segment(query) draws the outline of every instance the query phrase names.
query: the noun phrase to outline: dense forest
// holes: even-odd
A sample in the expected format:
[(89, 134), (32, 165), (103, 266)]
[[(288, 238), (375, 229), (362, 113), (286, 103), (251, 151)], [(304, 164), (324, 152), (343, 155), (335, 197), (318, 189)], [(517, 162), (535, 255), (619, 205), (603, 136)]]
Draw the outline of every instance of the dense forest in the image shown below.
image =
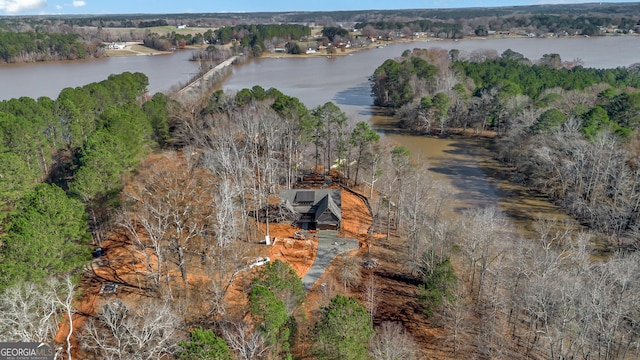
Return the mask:
[(0, 61), (7, 63), (22, 62), (65, 60), (85, 59), (91, 57), (98, 57), (102, 56), (102, 49), (99, 42), (92, 41), (88, 42), (81, 39), (79, 35), (75, 34), (56, 34), (33, 32), (18, 32), (0, 31)]
[[(94, 242), (99, 240), (99, 222), (106, 209), (102, 205), (119, 192), (121, 175), (132, 169), (152, 148), (152, 143), (161, 141), (166, 122), (166, 111), (162, 110), (167, 100), (160, 95), (140, 106), (148, 81), (144, 73), (112, 75), (108, 80), (74, 89), (69, 88), (62, 91), (57, 99), (41, 98), (34, 100), (27, 97), (0, 102), (0, 165), (2, 236), (0, 277), (2, 289), (28, 281), (38, 284), (55, 274), (77, 274), (91, 257), (87, 246), (93, 234)], [(90, 210), (91, 217), (86, 216), (85, 207)]]
[[(454, 244), (462, 254), (449, 253), (453, 261), (461, 261), (456, 268), (458, 299), (446, 299), (451, 312), (445, 317), (457, 334), (459, 321), (466, 318), (467, 311), (481, 311), (486, 326), (481, 333), (489, 337), (482, 352), (489, 358), (577, 358), (620, 359), (637, 357), (638, 334), (636, 325), (637, 313), (631, 304), (637, 300), (627, 290), (640, 286), (640, 280), (636, 274), (638, 239), (638, 175), (637, 152), (638, 128), (638, 66), (614, 69), (586, 69), (573, 62), (562, 62), (558, 54), (549, 54), (534, 62), (509, 49), (499, 56), (495, 51), (480, 51), (470, 54), (433, 48), (405, 51), (401, 57), (385, 61), (370, 78), (376, 103), (387, 107), (410, 132), (418, 134), (480, 133), (488, 130), (495, 135), (488, 149), (512, 170), (511, 180), (546, 195), (594, 232), (575, 232), (548, 221), (540, 221), (535, 227), (536, 237), (520, 240), (505, 229), (502, 215), (494, 209), (473, 210), (465, 214), (464, 235)], [(424, 243), (430, 259), (437, 249), (436, 236)], [(431, 289), (446, 280), (437, 266), (431, 268), (434, 275), (439, 274)], [(459, 302), (465, 300), (475, 304), (472, 310)]]
[(269, 41), (273, 38), (289, 40), (297, 40), (311, 35), (311, 31), (308, 26), (298, 25), (239, 25), (234, 27), (223, 27), (215, 31), (215, 40), (222, 44), (227, 44), (233, 40), (240, 41), (245, 46), (260, 46), (265, 40)]
[[(0, 341), (55, 341), (58, 358), (237, 359), (376, 359), (467, 358), (471, 354), (480, 359), (624, 359), (640, 357), (640, 260), (637, 253), (640, 224), (640, 135), (640, 67), (585, 69), (579, 60), (563, 61), (557, 53), (530, 60), (517, 52), (484, 50), (468, 53), (431, 48), (410, 50), (381, 64), (370, 77), (373, 99), (397, 118), (399, 130), (422, 136), (491, 135), (484, 143), (491, 155), (508, 166), (510, 179), (549, 198), (584, 225), (581, 229), (547, 220), (536, 221), (531, 235), (518, 234), (498, 208), (472, 208), (450, 213), (446, 209), (455, 192), (430, 172), (427, 162), (414, 158), (405, 147), (385, 141), (368, 123), (349, 117), (331, 102), (309, 109), (295, 97), (258, 86), (231, 93), (211, 90), (203, 98), (174, 100), (170, 94), (147, 94), (148, 79), (142, 73), (123, 73), (83, 87), (63, 89), (57, 98), (20, 98), (0, 102)], [(278, 38), (306, 37), (307, 26), (237, 26), (238, 19), (310, 19), (326, 24), (325, 38), (346, 36), (338, 21), (356, 21), (372, 35), (389, 30), (407, 34), (436, 25), (474, 35), (477, 30), (502, 30), (509, 21), (546, 32), (556, 23), (558, 31), (578, 30), (583, 23), (612, 27), (633, 26), (627, 18), (640, 15), (637, 4), (577, 5), (412, 11), (267, 14), (206, 14), (190, 17), (194, 25), (220, 22), (229, 26), (197, 36), (144, 34), (164, 46), (235, 39), (246, 50)], [(331, 169), (323, 179), (366, 200), (362, 212), (371, 218), (363, 248), (334, 260), (327, 282), (309, 293), (290, 264), (277, 260), (247, 271), (266, 224), (255, 214), (288, 211), (276, 204), (280, 189), (291, 189), (312, 169)], [(22, 28), (27, 34), (39, 26), (71, 31), (80, 26), (126, 26), (134, 29), (159, 19), (151, 15), (138, 17), (3, 19), (6, 27)], [(100, 282), (118, 286), (114, 294), (91, 292)], [(184, 14), (163, 16), (168, 25), (188, 17)], [(93, 37), (101, 31), (95, 28), (82, 36)], [(528, 11), (553, 12), (526, 17)], [(68, 41), (83, 41), (71, 34)]]
[[(144, 41), (145, 45), (162, 51), (197, 44), (227, 44), (233, 40), (239, 41), (242, 48), (251, 50), (246, 53), (259, 55), (265, 50), (275, 47), (272, 42), (298, 41), (311, 35), (308, 27), (318, 26), (360, 31), (362, 35), (392, 40), (401, 37), (410, 38), (416, 35), (448, 39), (501, 34), (528, 36), (591, 36), (633, 34), (640, 31), (640, 7), (636, 4), (574, 4), (484, 8), (448, 9), (376, 10), (330, 12), (278, 13), (171, 14), (74, 16), (0, 17), (0, 26), (3, 46), (0, 50), (1, 59), (7, 62), (71, 59), (101, 55), (100, 42), (127, 41)], [(159, 26), (185, 26), (211, 29), (201, 33), (185, 35), (172, 31), (149, 33), (148, 28)], [(119, 31), (109, 31), (112, 27)]]
[[(433, 49), (415, 49), (382, 64), (371, 79), (378, 103), (394, 108), (403, 125), (419, 133), (446, 133), (458, 128), (496, 131), (495, 155), (513, 166), (521, 180), (559, 200), (586, 223), (595, 219), (591, 227), (602, 232), (572, 232), (546, 220), (536, 224), (536, 238), (524, 239), (514, 235), (497, 209), (470, 209), (454, 219), (443, 212), (452, 191), (440, 183), (404, 147), (384, 142), (367, 123), (350, 120), (333, 102), (309, 109), (294, 97), (258, 86), (233, 93), (215, 92), (201, 100), (179, 103), (162, 94), (145, 95), (146, 76), (126, 73), (80, 88), (63, 90), (57, 99), (14, 99), (0, 103), (2, 144), (1, 179), (3, 208), (1, 261), (0, 325), (20, 319), (20, 326), (0, 326), (0, 339), (32, 341), (58, 339), (61, 353), (123, 358), (142, 354), (149, 358), (321, 358), (386, 359), (391, 352), (406, 360), (424, 357), (434, 344), (455, 359), (473, 352), (483, 358), (535, 358), (574, 357), (608, 359), (632, 357), (639, 351), (637, 254), (632, 251), (637, 198), (632, 153), (637, 123), (633, 87), (637, 80), (634, 69), (592, 70), (563, 64), (556, 56), (548, 55), (535, 64), (515, 52), (470, 54)], [(338, 261), (335, 284), (328, 284), (323, 294), (305, 294), (298, 277), (286, 262), (275, 261), (248, 274), (244, 270), (261, 231), (252, 214), (272, 202), (279, 190), (293, 187), (305, 167), (329, 167), (342, 158), (355, 159), (338, 166), (338, 182), (355, 187), (366, 182), (375, 231), (384, 238), (371, 249)], [(117, 273), (122, 295), (100, 297), (93, 315), (79, 323), (73, 295), (98, 277), (96, 261), (84, 272), (96, 247), (121, 252), (126, 265), (110, 263), (106, 269), (133, 269), (133, 274)], [(392, 282), (403, 289), (408, 304), (393, 311), (410, 313), (411, 322), (391, 322), (381, 287)], [(611, 235), (606, 259), (594, 259), (594, 236)], [(491, 77), (497, 61), (528, 82)], [(539, 86), (541, 76), (566, 80), (566, 87)], [(442, 334), (436, 339), (415, 341), (425, 329)], [(366, 270), (363, 265), (376, 260), (378, 268)], [(310, 295), (316, 308), (307, 314)]]
[(395, 60), (388, 60), (378, 68), (371, 78), (373, 92), (376, 104), (394, 109), (405, 126), (420, 132), (445, 131), (449, 128), (493, 130), (502, 136), (496, 141), (497, 156), (513, 166), (521, 180), (557, 201), (586, 224), (613, 236), (618, 241), (627, 243), (620, 238), (634, 237), (638, 224), (638, 197), (634, 145), (638, 135), (640, 97), (637, 92), (640, 76), (635, 67), (611, 69), (590, 69), (570, 63), (563, 63), (557, 54), (548, 54), (535, 63), (510, 49), (501, 54), (470, 54), (464, 60), (457, 51), (429, 50), (416, 49)]

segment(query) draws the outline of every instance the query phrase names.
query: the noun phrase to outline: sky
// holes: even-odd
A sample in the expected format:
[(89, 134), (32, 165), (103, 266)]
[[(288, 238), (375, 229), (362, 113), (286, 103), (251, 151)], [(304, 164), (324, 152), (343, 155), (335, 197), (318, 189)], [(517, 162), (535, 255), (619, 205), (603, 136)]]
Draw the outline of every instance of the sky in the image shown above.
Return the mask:
[[(142, 13), (198, 13), (288, 11), (326, 11), (383, 9), (450, 8), (511, 6), (524, 5), (553, 4), (596, 2), (580, 0), (519, 0), (507, 1), (485, 0), (404, 0), (400, 1), (380, 0), (243, 0), (159, 0), (152, 1), (142, 0), (0, 0), (0, 15), (44, 15), (67, 14), (119, 14)], [(636, 2), (640, 0), (615, 0), (602, 2)]]

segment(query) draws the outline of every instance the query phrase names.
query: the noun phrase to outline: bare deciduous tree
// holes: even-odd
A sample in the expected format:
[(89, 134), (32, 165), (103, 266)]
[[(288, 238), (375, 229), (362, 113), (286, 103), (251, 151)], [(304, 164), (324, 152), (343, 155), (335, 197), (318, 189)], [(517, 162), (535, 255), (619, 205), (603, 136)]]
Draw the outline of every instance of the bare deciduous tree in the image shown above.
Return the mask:
[(365, 287), (365, 304), (370, 315), (371, 321), (373, 323), (378, 304), (379, 289), (376, 283), (375, 276), (372, 270), (367, 277)]
[(125, 197), (131, 200), (131, 205), (122, 215), (121, 224), (128, 232), (137, 250), (145, 260), (145, 265), (156, 288), (160, 287), (162, 278), (169, 275), (168, 261), (177, 263), (185, 283), (187, 274), (184, 256), (184, 249), (187, 243), (196, 235), (201, 232), (202, 219), (194, 219), (202, 213), (202, 201), (195, 201), (200, 179), (189, 171), (175, 153), (166, 153), (166, 159), (174, 166), (170, 168), (152, 160), (145, 163), (140, 171), (135, 185), (124, 190)]
[(105, 303), (97, 315), (87, 321), (80, 339), (82, 348), (104, 359), (119, 359), (132, 358), (149, 360), (162, 358), (173, 352), (178, 334), (178, 329), (182, 326), (181, 321), (168, 303), (152, 301), (144, 301), (136, 307), (128, 306), (120, 301)]
[(462, 338), (465, 332), (468, 331), (470, 316), (469, 306), (465, 300), (465, 293), (464, 284), (462, 281), (458, 281), (458, 285), (456, 288), (458, 292), (455, 301), (447, 301), (444, 305), (443, 322), (446, 329), (448, 330), (447, 335), (446, 342), (452, 345), (454, 354), (463, 351), (464, 345)]
[(237, 321), (226, 321), (220, 325), (222, 334), (228, 345), (237, 355), (240, 359), (249, 360), (259, 359), (266, 355), (269, 351), (269, 347), (265, 336), (251, 325), (244, 321), (239, 320)]
[(400, 323), (394, 322), (383, 322), (378, 330), (378, 333), (372, 339), (370, 343), (370, 354), (373, 359), (380, 360), (398, 360), (396, 359), (410, 360), (419, 359), (418, 347), (414, 339), (408, 334)]
[(493, 208), (483, 208), (469, 211), (465, 213), (465, 219), (462, 239), (463, 245), (463, 251), (468, 261), (469, 290), (475, 299), (475, 306), (478, 306), (484, 290), (486, 276), (489, 270), (490, 265), (494, 264), (502, 255), (501, 243), (500, 239), (505, 236), (504, 229), (505, 224), (504, 219), (497, 209)]
[(361, 31), (362, 36), (377, 38), (378, 34), (378, 32), (373, 25), (367, 24)]
[(59, 328), (57, 316), (59, 309), (55, 287), (38, 286), (32, 283), (21, 283), (4, 290), (0, 295), (0, 341), (5, 342), (17, 341), (26, 342), (42, 342), (51, 341), (55, 336)]
[(342, 282), (346, 292), (347, 287), (351, 287), (355, 286), (360, 283), (362, 275), (362, 263), (360, 259), (353, 256), (345, 255), (342, 258), (339, 266), (338, 275), (339, 280)]
[(65, 343), (67, 357), (65, 358), (68, 360), (72, 360), (72, 345), (71, 338), (74, 332), (74, 312), (75, 314), (74, 304), (75, 286), (70, 276), (66, 276), (62, 284), (53, 284), (55, 296), (56, 296), (56, 302), (60, 309), (64, 314), (66, 323), (68, 326), (68, 330), (65, 339), (66, 345)]

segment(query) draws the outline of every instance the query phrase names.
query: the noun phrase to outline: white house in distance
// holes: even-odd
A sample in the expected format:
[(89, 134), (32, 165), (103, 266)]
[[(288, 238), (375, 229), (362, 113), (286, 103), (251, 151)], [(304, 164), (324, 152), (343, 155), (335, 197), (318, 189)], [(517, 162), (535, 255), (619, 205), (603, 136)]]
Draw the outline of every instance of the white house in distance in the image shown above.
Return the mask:
[(107, 44), (107, 48), (110, 49), (117, 50), (121, 50), (125, 49), (126, 45), (126, 43), (122, 42), (114, 42)]

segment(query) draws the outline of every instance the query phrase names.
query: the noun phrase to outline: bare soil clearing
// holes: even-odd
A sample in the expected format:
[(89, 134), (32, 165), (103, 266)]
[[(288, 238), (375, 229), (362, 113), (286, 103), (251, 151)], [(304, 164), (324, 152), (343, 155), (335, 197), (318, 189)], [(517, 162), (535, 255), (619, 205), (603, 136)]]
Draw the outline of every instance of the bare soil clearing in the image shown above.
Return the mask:
[(279, 224), (273, 223), (269, 225), (269, 231), (274, 242), (268, 249), (269, 256), (271, 261), (280, 260), (290, 264), (302, 279), (312, 265), (316, 255), (318, 247), (317, 237), (308, 235), (306, 240), (294, 239), (294, 233), (299, 229), (289, 224)]
[[(394, 236), (389, 240), (382, 234), (370, 234), (372, 218), (366, 198), (357, 192), (342, 188), (341, 202), (342, 216), (340, 236), (358, 239), (359, 249), (343, 253), (331, 262), (309, 293), (303, 305), (303, 310), (306, 316), (300, 325), (301, 337), (312, 327), (319, 314), (321, 306), (337, 293), (345, 293), (358, 297), (365, 302), (365, 278), (372, 272), (374, 276), (379, 298), (373, 322), (378, 325), (384, 321), (400, 321), (410, 334), (415, 337), (425, 356), (440, 358), (453, 358), (447, 348), (441, 346), (443, 329), (431, 324), (424, 315), (416, 298), (417, 280), (405, 274), (400, 253), (404, 248), (402, 241)], [(132, 306), (150, 295), (149, 291), (142, 288), (140, 278), (145, 272), (141, 255), (127, 239), (120, 229), (103, 242), (104, 255), (94, 260), (81, 285), (82, 297), (77, 303), (74, 327), (76, 332), (88, 318), (96, 313), (105, 301), (118, 299)], [(299, 276), (303, 277), (311, 268), (318, 250), (318, 239), (312, 231), (307, 233), (305, 239), (295, 239), (294, 234), (300, 230), (291, 225), (271, 223), (268, 231), (275, 244), (271, 246), (255, 243), (246, 243), (251, 249), (252, 256), (268, 256), (272, 261), (279, 259), (292, 265)], [(339, 278), (341, 260), (350, 257), (356, 257), (362, 260), (369, 256), (373, 257), (378, 265), (374, 270), (363, 270), (361, 285), (345, 289)], [(257, 267), (239, 272), (226, 296), (230, 314), (246, 307), (246, 290)], [(196, 294), (207, 281), (202, 271), (190, 271), (188, 287), (184, 290), (184, 296)], [(308, 352), (308, 341), (301, 340), (294, 350), (301, 358), (310, 359)], [(105, 283), (119, 284), (114, 294), (100, 294), (100, 286)], [(69, 327), (65, 320), (55, 341), (64, 342)], [(76, 338), (72, 337), (75, 358), (83, 356)], [(200, 306), (205, 310), (206, 299), (191, 301), (194, 309)], [(171, 276), (177, 282), (181, 279), (178, 271)], [(150, 161), (168, 161), (158, 155)], [(261, 224), (262, 232), (267, 229)], [(167, 162), (166, 166), (176, 166)], [(368, 243), (373, 239), (373, 247)]]
[[(304, 277), (313, 263), (317, 252), (318, 246), (317, 231), (312, 231), (308, 232), (305, 240), (295, 239), (294, 234), (300, 230), (291, 224), (269, 223), (269, 234), (273, 242), (273, 246), (269, 247), (268, 254), (264, 254), (270, 257), (273, 262), (276, 258), (290, 263), (300, 277)], [(358, 239), (361, 247), (366, 247), (369, 235), (368, 232), (371, 225), (371, 216), (363, 197), (354, 192), (343, 189), (341, 195), (342, 218), (340, 234), (341, 237)], [(263, 223), (260, 228), (266, 235), (266, 228)], [(340, 189), (340, 187), (333, 186), (332, 188)]]

